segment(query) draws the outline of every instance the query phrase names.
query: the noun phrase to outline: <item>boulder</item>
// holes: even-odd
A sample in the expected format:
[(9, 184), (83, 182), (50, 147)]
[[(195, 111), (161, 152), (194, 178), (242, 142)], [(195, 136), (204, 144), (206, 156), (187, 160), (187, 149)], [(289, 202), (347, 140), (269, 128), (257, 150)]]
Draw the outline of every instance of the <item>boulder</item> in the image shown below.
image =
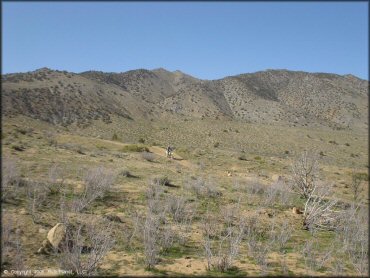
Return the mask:
[(58, 223), (48, 232), (47, 237), (47, 238), (51, 245), (56, 249), (58, 249), (60, 245), (61, 242), (65, 239), (66, 233), (66, 226), (62, 223)]
[(45, 239), (42, 243), (42, 247), (40, 247), (36, 253), (39, 254), (48, 254), (52, 251), (53, 247), (49, 241), (50, 240)]

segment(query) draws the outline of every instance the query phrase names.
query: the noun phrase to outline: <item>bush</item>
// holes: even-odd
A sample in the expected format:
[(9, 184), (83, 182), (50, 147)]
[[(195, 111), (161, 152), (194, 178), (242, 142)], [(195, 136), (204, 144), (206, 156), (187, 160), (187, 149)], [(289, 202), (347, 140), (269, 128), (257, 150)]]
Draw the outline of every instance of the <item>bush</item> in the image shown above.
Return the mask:
[(16, 151), (24, 151), (25, 149), (25, 147), (21, 145), (12, 145), (11, 148)]
[(215, 142), (213, 146), (216, 148), (220, 146), (220, 143), (219, 142)]
[(115, 242), (112, 231), (112, 225), (110, 221), (106, 220), (100, 220), (86, 221), (82, 222), (80, 219), (81, 223), (73, 225), (68, 225), (66, 237), (60, 247), (61, 251), (58, 255), (58, 260), (62, 269), (71, 269), (76, 276), (89, 276), (96, 275), (98, 266), (108, 251), (113, 247)]
[(221, 211), (214, 215), (206, 215), (202, 222), (203, 234), (203, 240), (202, 242), (207, 263), (207, 269), (210, 270), (214, 269), (221, 272), (225, 272), (231, 269), (235, 260), (239, 254), (239, 250), (245, 231), (245, 221), (239, 212), (239, 208), (238, 206), (232, 209), (236, 209), (236, 213), (233, 213), (232, 217), (224, 218), (226, 217), (220, 218), (216, 216), (222, 215)]
[(239, 160), (247, 161), (246, 155), (242, 153), (242, 155), (241, 153), (238, 157)]
[(154, 155), (152, 153), (145, 151), (141, 153), (142, 158), (150, 162), (153, 162), (154, 160)]
[(305, 151), (294, 161), (291, 168), (292, 176), (291, 184), (293, 189), (298, 193), (304, 198), (307, 199), (316, 186), (318, 181), (318, 173), (319, 171), (318, 158), (316, 154), (312, 152)]
[(140, 138), (138, 141), (138, 142), (143, 144), (144, 142), (145, 144), (145, 139), (144, 138)]
[(121, 151), (124, 152), (149, 152), (149, 149), (145, 146), (133, 144), (129, 145), (127, 145), (122, 148)]
[(132, 175), (129, 170), (125, 169), (123, 169), (120, 173), (121, 176), (126, 177), (132, 177)]
[(161, 177), (155, 177), (153, 180), (153, 182), (160, 185), (167, 186), (171, 185), (170, 181), (167, 176), (163, 176)]
[(20, 174), (17, 165), (17, 160), (13, 158), (5, 156), (2, 161), (2, 187), (1, 185), (2, 191), (2, 199), (3, 201), (7, 199), (9, 197), (13, 197), (17, 196), (18, 189), (20, 182)]
[(119, 139), (117, 134), (115, 132), (112, 136), (112, 140), (115, 141), (117, 141)]
[(223, 194), (218, 190), (217, 186), (214, 181), (210, 180), (210, 179), (206, 181), (202, 178), (196, 178), (190, 180), (185, 183), (185, 187), (189, 190), (196, 194), (197, 197), (210, 197), (212, 198), (219, 197)]
[(74, 211), (79, 212), (81, 211), (93, 202), (95, 199), (104, 197), (106, 193), (112, 186), (116, 177), (116, 175), (110, 170), (106, 169), (102, 167), (93, 168), (89, 169), (85, 175), (84, 180), (85, 185), (83, 190), (73, 201), (73, 207)]

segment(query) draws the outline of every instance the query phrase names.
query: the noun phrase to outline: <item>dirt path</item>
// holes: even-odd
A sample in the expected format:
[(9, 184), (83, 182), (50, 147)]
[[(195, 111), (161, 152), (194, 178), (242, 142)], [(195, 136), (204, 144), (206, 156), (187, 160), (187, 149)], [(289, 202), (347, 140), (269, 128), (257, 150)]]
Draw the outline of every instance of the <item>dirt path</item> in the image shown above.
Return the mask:
[[(196, 166), (190, 162), (189, 161), (184, 159), (180, 156), (174, 152), (173, 155), (173, 161), (175, 161), (177, 163), (189, 168), (193, 168)], [(150, 152), (163, 157), (166, 157), (166, 150), (163, 148), (156, 146), (151, 146), (153, 147), (149, 147)]]
[[(195, 165), (187, 160), (184, 159), (180, 156), (174, 152), (173, 155), (173, 160), (171, 161), (174, 161), (179, 164), (185, 167), (193, 169), (196, 167)], [(149, 151), (157, 155), (162, 157), (166, 157), (166, 151), (165, 149), (158, 146), (151, 146), (150, 148), (149, 146)], [(121, 143), (121, 142), (107, 140), (103, 139), (98, 139), (104, 142), (116, 145), (125, 146), (130, 144)]]

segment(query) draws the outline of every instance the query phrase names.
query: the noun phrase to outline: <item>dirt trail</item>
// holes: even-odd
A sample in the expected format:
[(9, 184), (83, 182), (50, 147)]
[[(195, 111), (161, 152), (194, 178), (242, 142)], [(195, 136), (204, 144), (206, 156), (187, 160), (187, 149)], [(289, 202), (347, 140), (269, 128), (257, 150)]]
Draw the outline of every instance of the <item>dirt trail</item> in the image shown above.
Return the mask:
[[(192, 163), (187, 160), (184, 159), (180, 156), (174, 152), (172, 161), (174, 161), (179, 164), (188, 168), (190, 168), (194, 169), (196, 166)], [(166, 157), (166, 151), (165, 149), (158, 146), (151, 146), (150, 148), (149, 146), (149, 151), (153, 153), (162, 157)], [(123, 146), (130, 145), (128, 144), (122, 143), (120, 142), (107, 140), (103, 139), (99, 139), (99, 140), (112, 144)]]
[[(189, 161), (184, 159), (180, 156), (174, 152), (173, 155), (173, 161), (175, 161), (177, 163), (189, 168), (193, 168), (196, 166), (190, 162)], [(149, 149), (152, 153), (164, 157), (166, 157), (166, 150), (163, 148), (156, 146), (149, 147)]]

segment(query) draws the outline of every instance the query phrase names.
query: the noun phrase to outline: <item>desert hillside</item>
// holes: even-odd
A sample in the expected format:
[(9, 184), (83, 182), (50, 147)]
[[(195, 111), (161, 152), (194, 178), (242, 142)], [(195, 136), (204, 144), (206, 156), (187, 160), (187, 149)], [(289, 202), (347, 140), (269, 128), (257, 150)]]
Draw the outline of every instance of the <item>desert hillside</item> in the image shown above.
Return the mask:
[(170, 116), (181, 117), (220, 119), (228, 119), (252, 123), (260, 123), (272, 125), (323, 127), (335, 129), (364, 130), (368, 125), (368, 82), (351, 75), (342, 76), (333, 74), (299, 72), (284, 70), (272, 70), (227, 77), (217, 80), (200, 80), (179, 71), (171, 72), (164, 69), (146, 70), (142, 69), (119, 73), (109, 73), (90, 71), (77, 74), (64, 71), (57, 71), (44, 68), (32, 72), (3, 75), (2, 99), (4, 115), (24, 115), (52, 123), (67, 125), (74, 123), (85, 126), (98, 119), (107, 122), (111, 122), (111, 117), (116, 116), (128, 119), (156, 119)]
[[(368, 82), (352, 76), (272, 70), (223, 78), (218, 80), (201, 80), (178, 71), (170, 72), (164, 69), (131, 71), (122, 73), (107, 73), (92, 71), (81, 73), (62, 72), (44, 68), (33, 72), (4, 75), (2, 95), (2, 253), (1, 268), (5, 276), (56, 276), (64, 274), (79, 276), (240, 276), (368, 276), (368, 167)], [(168, 145), (174, 147), (172, 155), (165, 155)]]

